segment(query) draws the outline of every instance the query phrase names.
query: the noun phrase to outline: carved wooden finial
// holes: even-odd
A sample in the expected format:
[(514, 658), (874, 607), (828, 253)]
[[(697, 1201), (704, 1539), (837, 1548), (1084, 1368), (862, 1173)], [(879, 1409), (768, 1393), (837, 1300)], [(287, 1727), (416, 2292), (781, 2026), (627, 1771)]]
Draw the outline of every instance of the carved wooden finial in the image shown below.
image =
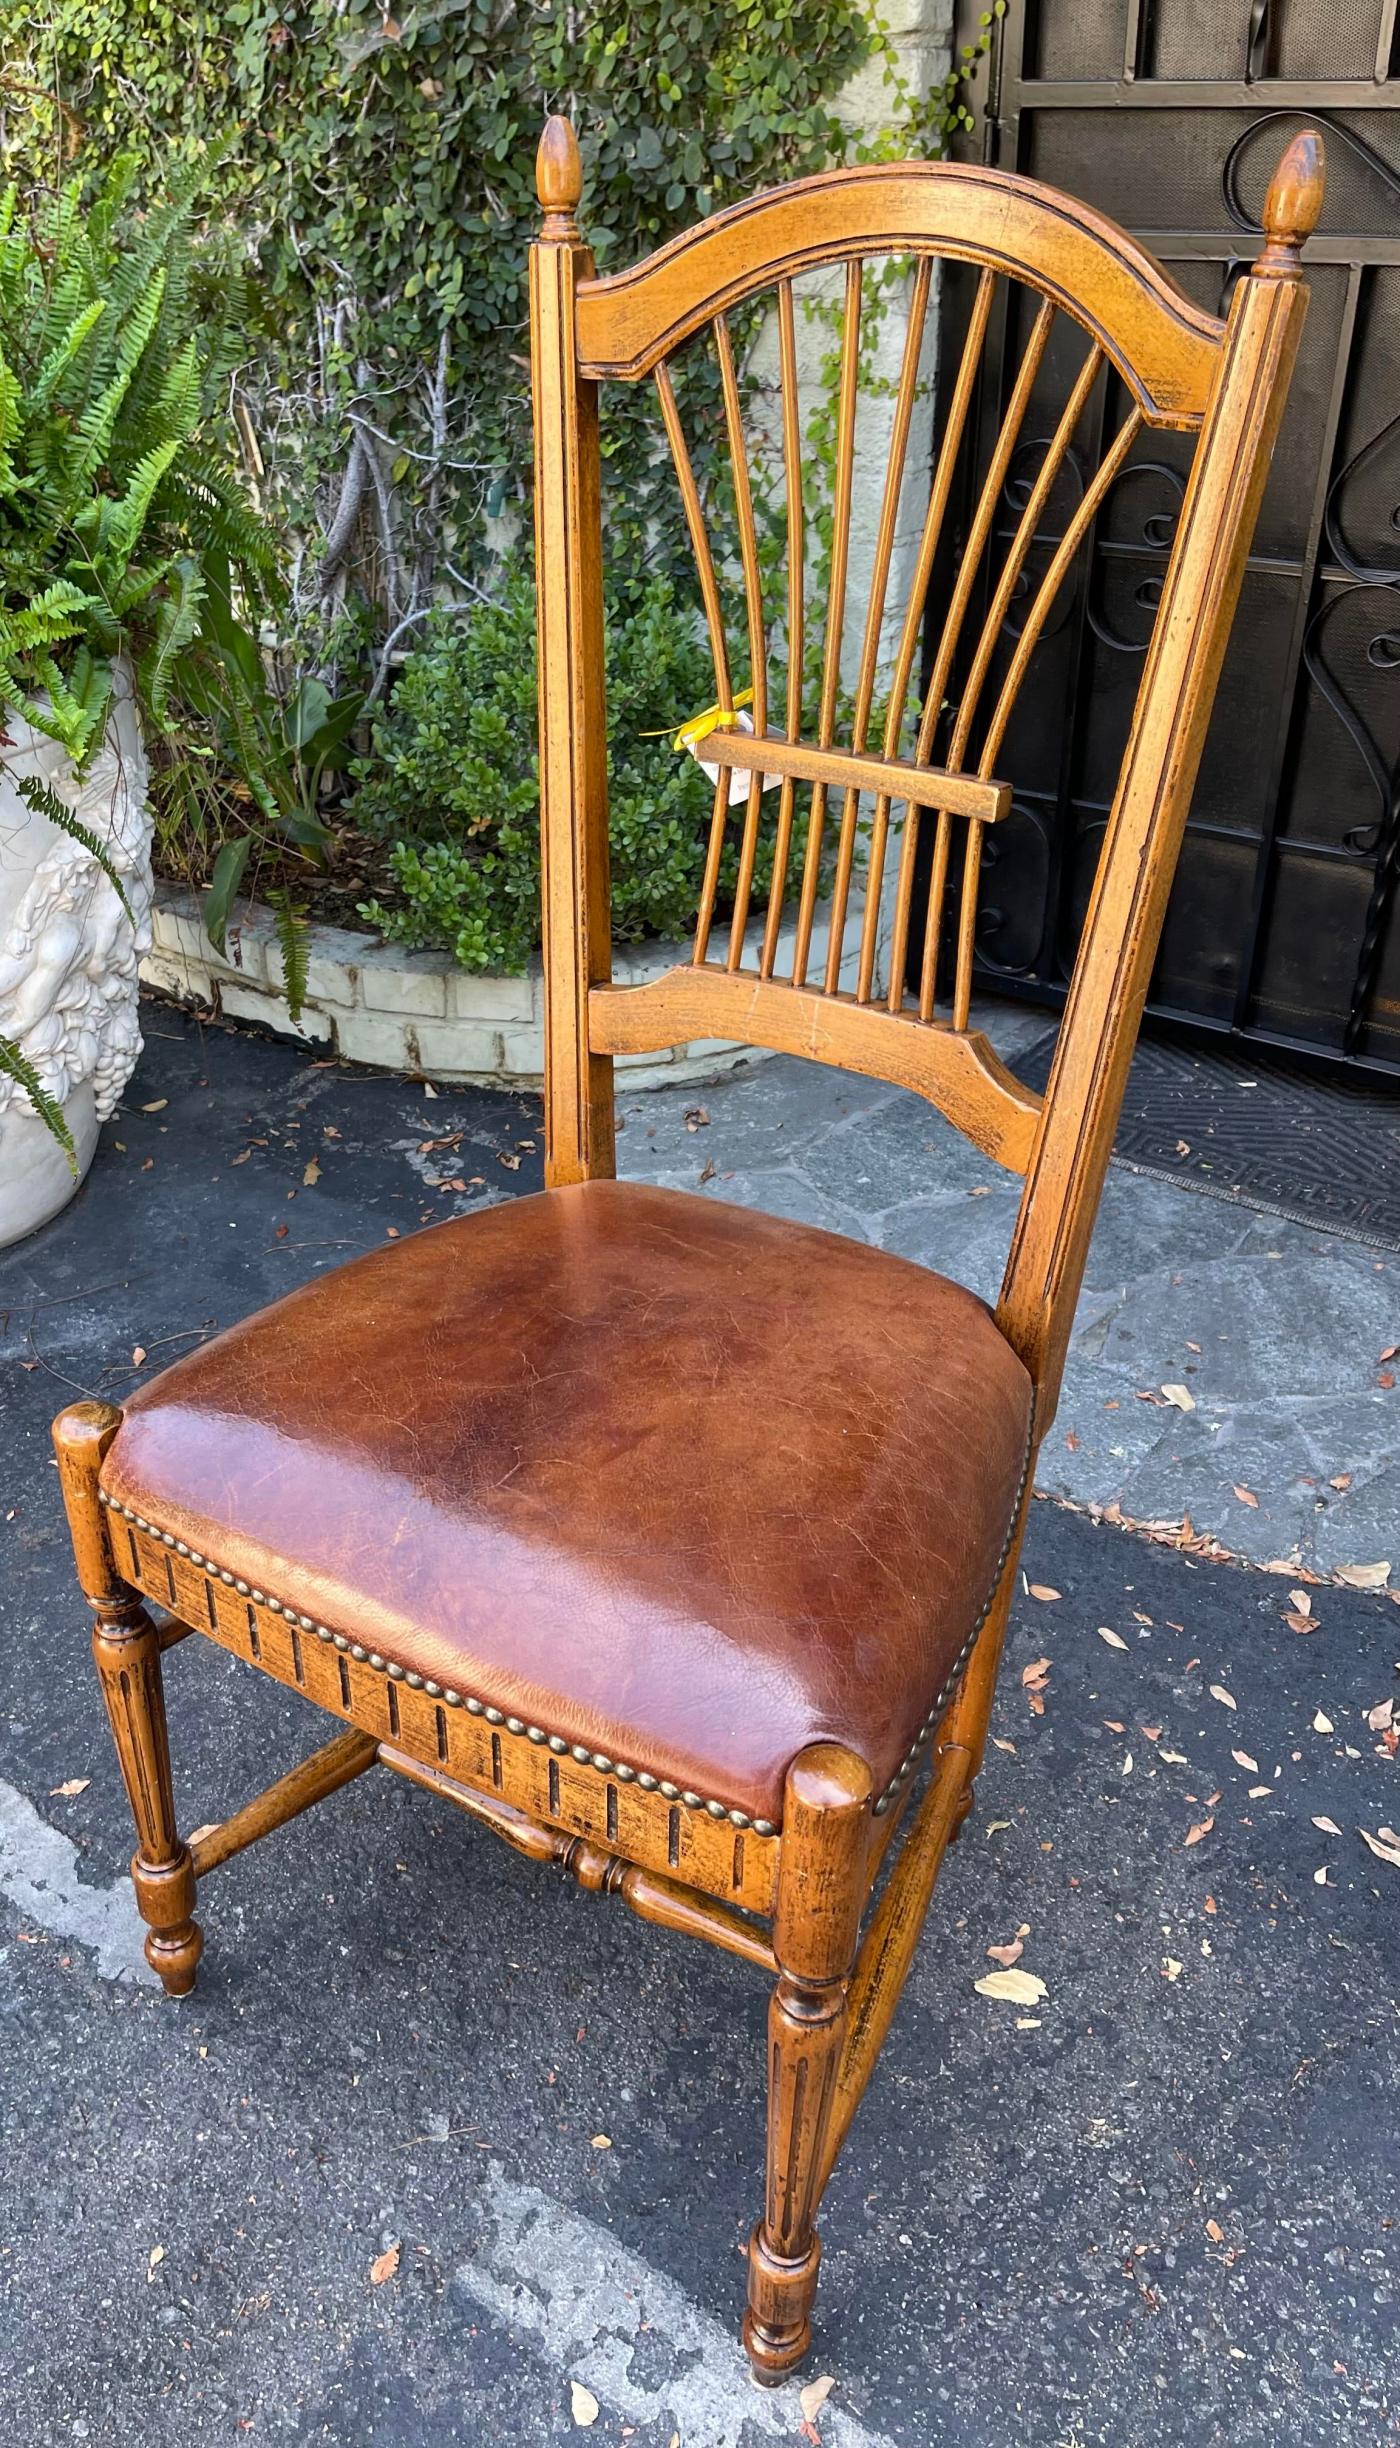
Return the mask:
[(539, 144), (536, 160), (537, 197), (545, 215), (544, 227), (545, 235), (561, 236), (573, 233), (576, 225), (574, 216), (582, 193), (582, 164), (577, 138), (569, 120), (557, 113), (547, 120)]
[(1321, 133), (1308, 127), (1295, 136), (1282, 157), (1268, 189), (1262, 220), (1268, 242), (1255, 267), (1256, 272), (1277, 277), (1297, 277), (1300, 267), (1300, 249), (1318, 222), (1325, 193), (1325, 155)]

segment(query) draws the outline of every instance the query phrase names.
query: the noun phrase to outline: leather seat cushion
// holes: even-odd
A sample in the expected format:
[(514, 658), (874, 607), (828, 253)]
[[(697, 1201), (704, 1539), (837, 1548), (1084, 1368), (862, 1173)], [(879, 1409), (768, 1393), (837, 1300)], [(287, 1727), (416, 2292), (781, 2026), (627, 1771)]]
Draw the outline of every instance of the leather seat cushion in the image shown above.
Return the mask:
[(107, 1493), (252, 1584), (410, 1670), (751, 1817), (779, 1824), (785, 1768), (808, 1742), (837, 1738), (863, 1755), (881, 1794), (948, 1683), (993, 1591), (1024, 1473), (1031, 1406), (1029, 1377), (979, 1300), (938, 1275), (861, 1243), (685, 1193), (601, 1180), (524, 1197), (423, 1231), (327, 1273), (182, 1359), (132, 1397), (102, 1473)]

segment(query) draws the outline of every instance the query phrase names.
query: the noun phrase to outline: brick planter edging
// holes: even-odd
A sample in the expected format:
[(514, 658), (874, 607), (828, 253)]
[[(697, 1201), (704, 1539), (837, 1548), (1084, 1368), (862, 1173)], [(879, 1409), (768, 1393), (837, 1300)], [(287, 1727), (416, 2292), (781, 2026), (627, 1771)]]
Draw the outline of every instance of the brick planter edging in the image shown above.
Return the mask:
[[(201, 895), (158, 880), (152, 920), (153, 948), (140, 964), (143, 982), (183, 1001), (196, 1000), (226, 1014), (332, 1049), (349, 1060), (444, 1082), (538, 1087), (542, 1079), (542, 984), (538, 962), (522, 977), (475, 975), (459, 968), (446, 953), (412, 951), (357, 931), (314, 924), (310, 927), (307, 991), (299, 1026), (293, 1022), (284, 991), (283, 956), (272, 911), (256, 903), (240, 905), (227, 931), (227, 959), (220, 956), (204, 932)], [(630, 1088), (707, 1080), (743, 1061), (761, 1058), (763, 1050), (712, 1040), (698, 1040), (678, 1048), (616, 1058)], [(688, 946), (661, 943), (615, 950), (614, 977), (619, 984), (639, 984), (688, 958)]]

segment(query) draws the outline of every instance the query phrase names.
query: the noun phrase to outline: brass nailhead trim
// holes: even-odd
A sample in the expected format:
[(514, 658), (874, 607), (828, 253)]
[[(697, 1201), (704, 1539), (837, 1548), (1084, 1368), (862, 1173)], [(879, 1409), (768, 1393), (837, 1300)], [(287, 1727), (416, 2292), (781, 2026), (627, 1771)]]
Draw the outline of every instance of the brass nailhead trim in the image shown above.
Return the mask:
[(775, 1823), (703, 1797), (608, 1756), (503, 1712), (475, 1697), (434, 1682), (383, 1657), (269, 1595), (264, 1594), (146, 1520), (103, 1490), (99, 1490), (100, 1503), (178, 1552), (210, 1577), (265, 1605), (267, 1609), (386, 1676), (443, 1701), (448, 1707), (463, 1707), (489, 1724), (548, 1748), (555, 1756), (571, 1755), (576, 1762), (624, 1783), (636, 1782), (642, 1791), (655, 1792), (738, 1828), (769, 1838), (778, 1833)]
[(898, 1770), (874, 1806), (874, 1816), (882, 1816), (888, 1811), (913, 1769), (923, 1745), (932, 1734), (960, 1678), (991, 1609), (1010, 1550), (1032, 1464), (1032, 1446), (1029, 1434), (1011, 1518), (992, 1578), (989, 1594)]

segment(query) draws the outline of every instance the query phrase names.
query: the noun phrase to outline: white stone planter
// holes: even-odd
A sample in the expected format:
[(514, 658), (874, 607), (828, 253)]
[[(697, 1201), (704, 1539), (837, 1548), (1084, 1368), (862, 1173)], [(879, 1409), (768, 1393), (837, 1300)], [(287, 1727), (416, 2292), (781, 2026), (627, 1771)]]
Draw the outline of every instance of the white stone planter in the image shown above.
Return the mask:
[[(138, 1019), (138, 958), (150, 943), (151, 875), (147, 761), (128, 675), (120, 671), (104, 738), (80, 781), (62, 749), (11, 712), (5, 720), (11, 743), (0, 751), (0, 1031), (19, 1044), (47, 1091), (63, 1108), (77, 1148), (78, 1175), (17, 1084), (0, 1075), (0, 1246), (8, 1245), (52, 1217), (75, 1192), (94, 1155), (99, 1124), (112, 1113), (142, 1048)], [(13, 784), (31, 775), (45, 782), (106, 847), (123, 881), (136, 922), (134, 927), (105, 873), (89, 851), (23, 802)]]
[[(474, 975), (461, 970), (446, 953), (414, 952), (353, 930), (311, 925), (307, 992), (298, 1029), (285, 998), (282, 956), (272, 912), (256, 904), (242, 906), (227, 930), (227, 958), (221, 958), (205, 935), (201, 895), (161, 882), (156, 887), (152, 949), (141, 964), (144, 982), (182, 999), (211, 1005), (229, 1015), (328, 1047), (347, 1059), (442, 1082), (538, 1088), (543, 1074), (542, 987), (538, 962), (523, 976)], [(755, 1056), (753, 1049), (714, 1040), (700, 1040), (672, 1050), (617, 1058), (629, 1088), (699, 1082)], [(614, 950), (614, 976), (619, 984), (639, 983), (689, 958), (688, 945), (661, 943)]]

